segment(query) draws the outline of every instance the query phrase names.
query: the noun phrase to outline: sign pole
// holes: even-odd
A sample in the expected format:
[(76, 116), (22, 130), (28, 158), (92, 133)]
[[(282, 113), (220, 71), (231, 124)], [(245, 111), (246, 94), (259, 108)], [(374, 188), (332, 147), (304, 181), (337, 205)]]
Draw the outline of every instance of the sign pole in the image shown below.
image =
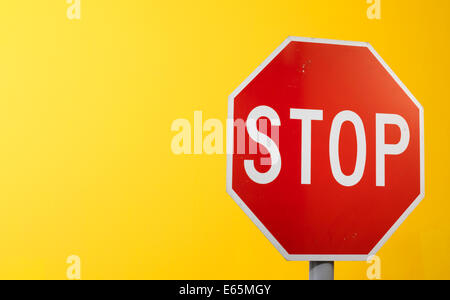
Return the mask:
[(310, 264), (310, 280), (334, 280), (334, 261), (325, 262), (311, 261)]

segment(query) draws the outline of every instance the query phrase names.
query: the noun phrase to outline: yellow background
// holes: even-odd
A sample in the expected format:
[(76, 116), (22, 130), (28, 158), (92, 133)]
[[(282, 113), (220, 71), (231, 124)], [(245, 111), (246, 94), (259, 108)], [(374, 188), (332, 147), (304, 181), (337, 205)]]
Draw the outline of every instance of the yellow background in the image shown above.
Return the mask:
[[(217, 1), (82, 0), (82, 20), (69, 20), (66, 15), (68, 5), (65, 0), (1, 1), (0, 11), (0, 278), (33, 279), (66, 279), (67, 256), (74, 254), (81, 258), (82, 279), (307, 279), (309, 265), (305, 262), (286, 262), (225, 192), (225, 155), (175, 156), (170, 149), (172, 121), (179, 118), (193, 119), (194, 110), (202, 110), (205, 118), (226, 119), (228, 95), (289, 35), (370, 42), (426, 109), (426, 198), (380, 252), (383, 279), (450, 279), (448, 255), (450, 251), (449, 186), (450, 106), (448, 93), (450, 0), (382, 0), (382, 20), (368, 20), (366, 0)], [(368, 264), (364, 262), (341, 263), (336, 265), (336, 278), (341, 279), (365, 279)]]

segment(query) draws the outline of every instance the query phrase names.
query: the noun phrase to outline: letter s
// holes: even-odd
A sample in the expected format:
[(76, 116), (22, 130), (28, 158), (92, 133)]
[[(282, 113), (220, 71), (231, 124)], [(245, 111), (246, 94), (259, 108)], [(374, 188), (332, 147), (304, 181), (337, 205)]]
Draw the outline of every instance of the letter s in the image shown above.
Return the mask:
[(279, 175), (281, 168), (281, 156), (278, 147), (274, 141), (266, 135), (258, 131), (257, 126), (257, 122), (260, 118), (265, 117), (269, 119), (272, 126), (280, 126), (281, 124), (280, 119), (276, 112), (271, 108), (267, 106), (258, 106), (250, 112), (247, 121), (247, 130), (251, 139), (265, 147), (269, 152), (271, 160), (271, 168), (265, 173), (260, 172), (255, 169), (253, 160), (245, 160), (244, 165), (246, 172), (250, 179), (259, 184), (268, 184), (274, 181)]

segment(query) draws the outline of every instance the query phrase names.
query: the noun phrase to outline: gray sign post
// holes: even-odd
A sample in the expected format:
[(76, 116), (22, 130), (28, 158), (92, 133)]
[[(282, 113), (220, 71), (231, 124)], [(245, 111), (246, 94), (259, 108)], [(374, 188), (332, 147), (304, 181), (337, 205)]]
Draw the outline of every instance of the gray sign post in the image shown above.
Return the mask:
[(333, 261), (329, 262), (323, 262), (311, 261), (310, 264), (310, 280), (334, 280), (334, 263)]

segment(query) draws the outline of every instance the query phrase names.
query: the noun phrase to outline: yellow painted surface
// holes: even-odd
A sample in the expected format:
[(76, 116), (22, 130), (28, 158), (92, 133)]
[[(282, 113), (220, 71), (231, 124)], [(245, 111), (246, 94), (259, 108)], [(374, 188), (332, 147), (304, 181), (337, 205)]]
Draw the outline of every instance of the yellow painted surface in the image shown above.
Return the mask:
[[(81, 20), (69, 20), (65, 12), (69, 6), (65, 0), (1, 1), (0, 11), (0, 279), (66, 279), (67, 256), (80, 256), (82, 279), (307, 279), (309, 266), (304, 262), (286, 262), (225, 192), (225, 155), (175, 156), (169, 146), (174, 133), (170, 129), (173, 120), (180, 118), (193, 119), (195, 109), (203, 111), (203, 118), (226, 119), (228, 95), (289, 35), (370, 42), (426, 109), (426, 198), (380, 252), (383, 279), (449, 279), (450, 227), (449, 175), (450, 165), (450, 101), (448, 92), (450, 40), (450, 0), (382, 0), (382, 20), (368, 20), (366, 13), (369, 4), (364, 0), (217, 1), (81, 0)], [(365, 279), (368, 264), (364, 262), (342, 263), (336, 265), (336, 278), (341, 279)]]

